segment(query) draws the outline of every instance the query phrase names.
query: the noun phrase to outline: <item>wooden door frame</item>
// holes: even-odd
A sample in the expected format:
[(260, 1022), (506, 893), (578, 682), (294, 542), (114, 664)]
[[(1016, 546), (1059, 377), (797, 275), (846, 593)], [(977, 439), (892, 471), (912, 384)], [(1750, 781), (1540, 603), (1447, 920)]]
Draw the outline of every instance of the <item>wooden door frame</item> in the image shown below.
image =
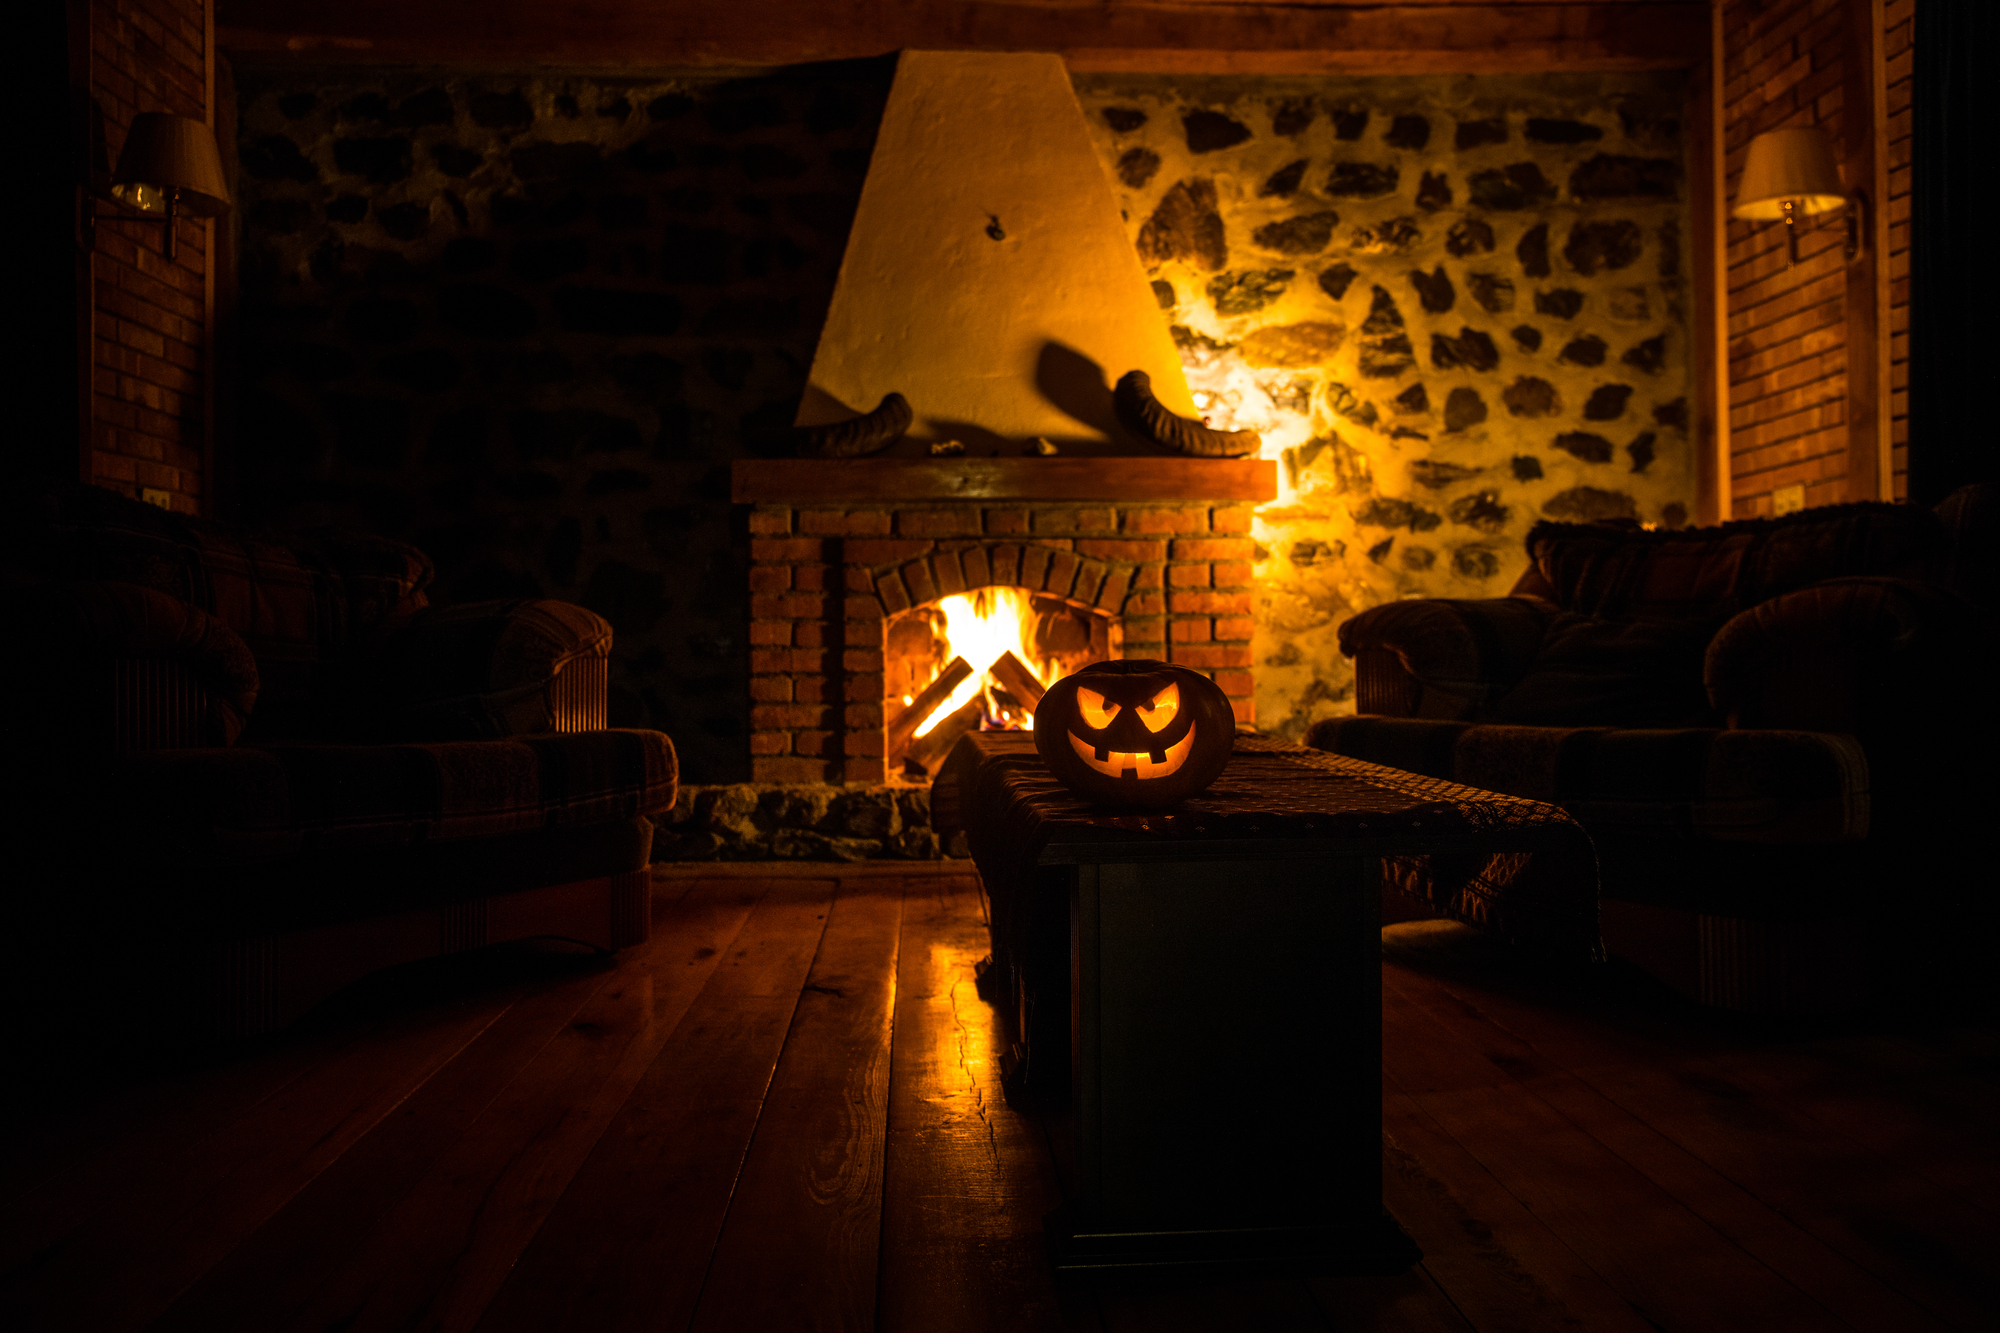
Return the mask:
[(1893, 500), (1893, 448), (1889, 270), (1887, 77), (1884, 56), (1885, 0), (1845, 0), (1846, 44), (1841, 117), (1843, 182), (1857, 202), (1851, 204), (1860, 249), (1847, 265), (1845, 311), (1848, 437), (1848, 501)]
[(1696, 523), (1721, 523), (1731, 518), (1732, 496), (1729, 414), (1727, 263), (1727, 209), (1722, 0), (1711, 4), (1708, 59), (1692, 68), (1688, 121), (1689, 226), (1692, 253), (1693, 301), (1690, 377), (1692, 382), (1691, 444), (1695, 451)]

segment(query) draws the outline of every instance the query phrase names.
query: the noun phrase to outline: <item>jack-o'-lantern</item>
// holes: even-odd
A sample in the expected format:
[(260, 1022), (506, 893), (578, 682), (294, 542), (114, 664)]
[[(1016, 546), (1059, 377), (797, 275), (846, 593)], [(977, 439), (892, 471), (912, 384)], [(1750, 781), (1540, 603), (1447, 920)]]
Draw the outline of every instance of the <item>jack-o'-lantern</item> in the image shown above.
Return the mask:
[(1104, 805), (1153, 809), (1169, 805), (1208, 787), (1227, 764), (1233, 747), (1234, 715), (1228, 699), (1210, 679), (1188, 668), (1154, 660), (1124, 660), (1093, 663), (1053, 684), (1035, 710), (1035, 748), (1054, 775), (1079, 797)]

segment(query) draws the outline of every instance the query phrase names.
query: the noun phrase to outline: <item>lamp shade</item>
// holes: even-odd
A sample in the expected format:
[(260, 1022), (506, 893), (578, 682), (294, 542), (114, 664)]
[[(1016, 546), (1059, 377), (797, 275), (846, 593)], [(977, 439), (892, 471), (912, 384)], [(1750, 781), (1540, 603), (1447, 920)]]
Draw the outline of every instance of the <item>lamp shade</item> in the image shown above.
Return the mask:
[(168, 190), (178, 190), (177, 207), (185, 213), (208, 216), (220, 215), (229, 209), (230, 201), (213, 132), (201, 122), (171, 114), (149, 112), (136, 114), (126, 136), (113, 177), (116, 194), (142, 207)]
[(1741, 219), (1768, 220), (1783, 217), (1785, 200), (1794, 201), (1798, 212), (1810, 215), (1834, 211), (1846, 205), (1848, 195), (1840, 179), (1833, 144), (1823, 128), (1812, 126), (1772, 130), (1758, 135), (1749, 144), (1732, 215)]

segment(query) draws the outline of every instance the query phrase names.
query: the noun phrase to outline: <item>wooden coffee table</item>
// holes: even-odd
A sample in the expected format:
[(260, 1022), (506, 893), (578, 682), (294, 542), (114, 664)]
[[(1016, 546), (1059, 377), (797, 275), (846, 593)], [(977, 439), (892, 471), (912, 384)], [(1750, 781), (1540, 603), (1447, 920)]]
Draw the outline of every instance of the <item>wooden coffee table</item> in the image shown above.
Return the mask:
[(1116, 814), (1084, 805), (1054, 781), (1022, 733), (976, 733), (959, 742), (932, 793), (936, 821), (964, 827), (989, 897), (993, 954), (985, 989), (1010, 1022), (1014, 1044), (1006, 1079), (1010, 1097), (1067, 1106), (1074, 1170), (1068, 1204), (1048, 1220), (1052, 1256), (1059, 1269), (1307, 1266), (1338, 1272), (1400, 1272), (1421, 1255), (1381, 1206), (1380, 888), (1385, 876), (1534, 949), (1586, 958), (1596, 950), (1595, 859), (1584, 832), (1559, 809), (1250, 736), (1239, 736), (1230, 765), (1210, 790), (1165, 814)]

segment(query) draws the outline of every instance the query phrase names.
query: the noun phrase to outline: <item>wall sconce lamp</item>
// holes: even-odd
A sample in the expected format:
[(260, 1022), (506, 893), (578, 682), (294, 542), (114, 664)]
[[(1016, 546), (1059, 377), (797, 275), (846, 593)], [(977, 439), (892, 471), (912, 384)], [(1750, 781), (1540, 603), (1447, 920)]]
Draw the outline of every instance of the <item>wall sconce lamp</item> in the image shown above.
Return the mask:
[(146, 112), (135, 115), (122, 147), (109, 192), (112, 199), (138, 215), (164, 218), (163, 256), (171, 262), (176, 255), (176, 221), (179, 213), (217, 217), (232, 207), (212, 130), (199, 121), (164, 113)]
[(1799, 262), (1798, 235), (1800, 215), (1811, 217), (1847, 208), (1846, 257), (1851, 260), (1859, 253), (1861, 195), (1850, 195), (1840, 180), (1833, 144), (1823, 128), (1812, 126), (1771, 130), (1755, 136), (1749, 144), (1732, 217), (1761, 221), (1782, 219), (1788, 232), (1788, 270)]

